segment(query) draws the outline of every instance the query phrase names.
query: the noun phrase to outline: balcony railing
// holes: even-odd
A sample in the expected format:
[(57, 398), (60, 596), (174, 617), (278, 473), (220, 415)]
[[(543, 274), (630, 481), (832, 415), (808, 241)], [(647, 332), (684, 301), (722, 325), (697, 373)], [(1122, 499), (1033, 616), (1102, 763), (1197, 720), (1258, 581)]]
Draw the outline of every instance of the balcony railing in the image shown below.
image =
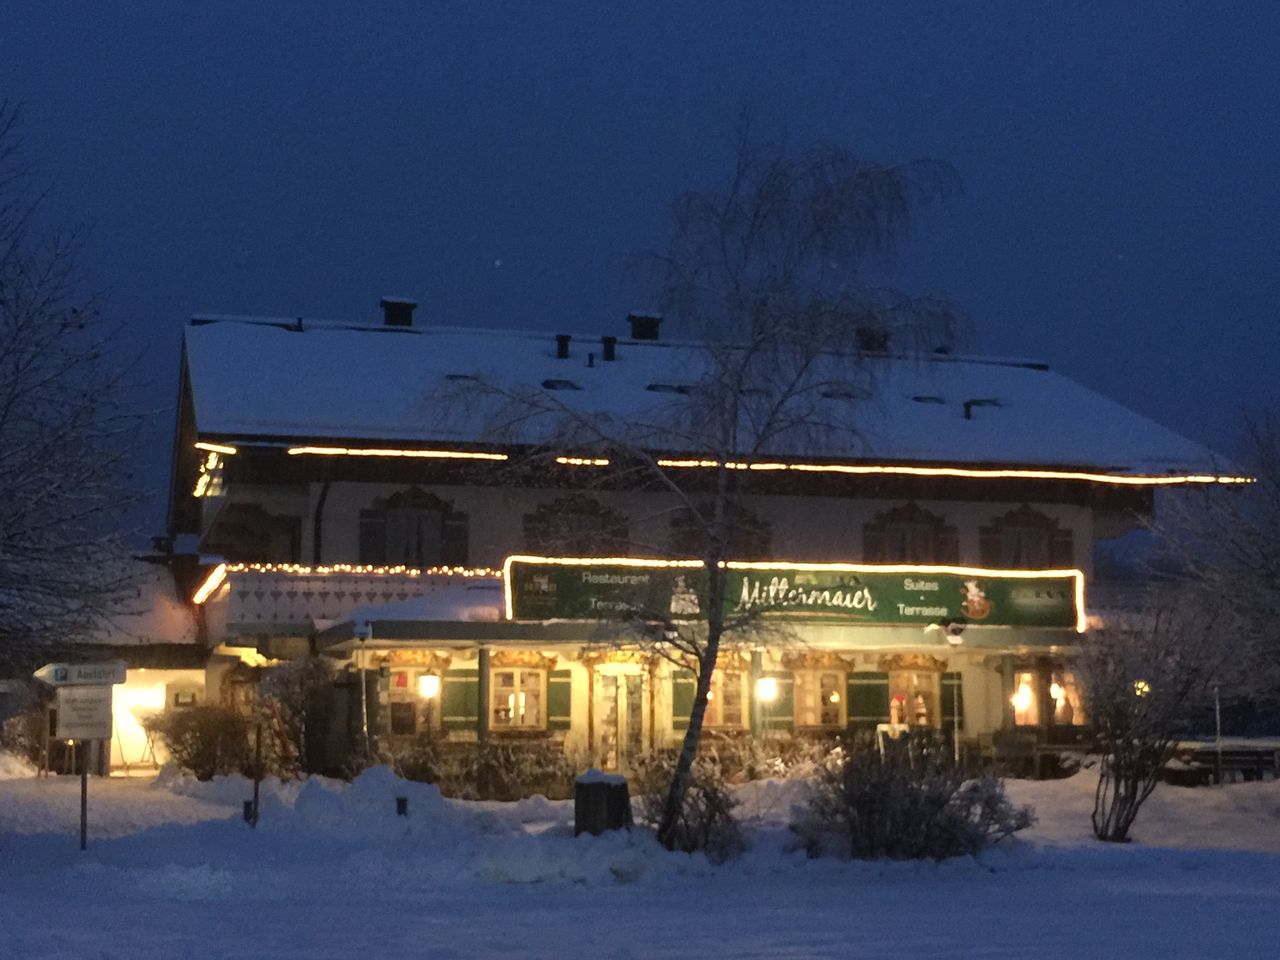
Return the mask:
[(429, 568), (337, 566), (329, 567), (310, 567), (288, 564), (236, 564), (227, 566), (225, 585), (219, 588), (207, 605), (211, 638), (216, 641), (228, 637), (265, 634), (305, 636), (315, 629), (344, 619), (358, 608), (409, 600), (480, 577), (499, 577), (500, 571), (478, 568)]

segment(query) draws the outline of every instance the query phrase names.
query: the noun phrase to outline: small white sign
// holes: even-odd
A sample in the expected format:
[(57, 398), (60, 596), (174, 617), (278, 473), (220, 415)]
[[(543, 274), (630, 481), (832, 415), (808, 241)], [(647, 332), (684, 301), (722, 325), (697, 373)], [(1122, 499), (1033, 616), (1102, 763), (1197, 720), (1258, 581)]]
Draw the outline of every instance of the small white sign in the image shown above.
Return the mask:
[(94, 686), (66, 686), (58, 689), (56, 701), (57, 717), (55, 737), (64, 740), (109, 740), (112, 735), (112, 687), (108, 685)]
[(33, 673), (35, 678), (52, 686), (120, 684), (126, 682), (126, 663), (122, 660), (114, 660), (91, 663), (79, 663), (75, 664), (53, 663), (47, 664)]

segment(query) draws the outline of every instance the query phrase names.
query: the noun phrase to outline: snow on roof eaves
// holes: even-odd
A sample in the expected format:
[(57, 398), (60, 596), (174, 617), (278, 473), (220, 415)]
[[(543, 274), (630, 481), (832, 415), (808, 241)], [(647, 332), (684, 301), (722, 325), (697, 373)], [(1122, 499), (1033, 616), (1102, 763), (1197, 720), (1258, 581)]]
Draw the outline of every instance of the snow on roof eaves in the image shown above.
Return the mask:
[[(403, 328), (298, 319), (199, 315), (186, 330), (185, 346), (198, 430), (202, 436), (337, 439), (403, 443), (482, 443), (490, 439), (473, 419), (441, 416), (440, 399), (448, 375), (471, 375), (524, 389), (537, 389), (545, 381), (568, 380), (579, 389), (557, 391), (557, 397), (578, 408), (627, 418), (655, 401), (648, 385), (696, 381), (688, 342), (618, 340), (617, 361), (603, 362), (599, 335), (573, 335), (570, 360), (557, 359), (554, 333), (429, 326)], [(879, 395), (867, 404), (857, 450), (842, 441), (822, 450), (775, 450), (773, 455), (928, 463), (993, 463), (1083, 467), (1146, 473), (1216, 470), (1215, 458), (1205, 448), (1038, 363), (949, 356), (875, 359)], [(964, 418), (965, 400), (998, 399), (999, 407), (977, 406)], [(914, 401), (917, 396), (941, 397), (944, 403)], [(594, 366), (587, 366), (587, 352), (595, 353)]]

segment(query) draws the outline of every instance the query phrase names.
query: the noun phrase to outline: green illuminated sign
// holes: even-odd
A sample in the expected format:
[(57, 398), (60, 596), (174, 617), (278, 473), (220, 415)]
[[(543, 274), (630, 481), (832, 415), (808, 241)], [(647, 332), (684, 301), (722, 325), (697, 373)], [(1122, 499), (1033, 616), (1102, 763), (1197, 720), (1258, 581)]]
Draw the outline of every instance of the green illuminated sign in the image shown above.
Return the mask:
[[(961, 621), (973, 624), (1075, 629), (1080, 613), (1077, 607), (1081, 574), (1074, 571), (1027, 572), (953, 568), (937, 573), (926, 568), (855, 565), (728, 565), (725, 604), (727, 614), (755, 610), (767, 617), (803, 622), (894, 625)], [(630, 565), (514, 559), (508, 563), (508, 616), (518, 620), (602, 620), (628, 618), (695, 620), (706, 616), (707, 577), (704, 568), (670, 566), (659, 563)]]

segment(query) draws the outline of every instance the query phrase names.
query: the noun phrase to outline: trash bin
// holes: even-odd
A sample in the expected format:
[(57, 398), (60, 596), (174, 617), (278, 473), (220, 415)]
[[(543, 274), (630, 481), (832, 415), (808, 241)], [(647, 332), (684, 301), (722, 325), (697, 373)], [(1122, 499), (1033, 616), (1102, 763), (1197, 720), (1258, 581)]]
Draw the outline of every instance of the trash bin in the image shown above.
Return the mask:
[(608, 774), (593, 768), (578, 776), (575, 782), (575, 836), (584, 832), (598, 835), (607, 830), (630, 828), (633, 822), (626, 778), (620, 775)]

